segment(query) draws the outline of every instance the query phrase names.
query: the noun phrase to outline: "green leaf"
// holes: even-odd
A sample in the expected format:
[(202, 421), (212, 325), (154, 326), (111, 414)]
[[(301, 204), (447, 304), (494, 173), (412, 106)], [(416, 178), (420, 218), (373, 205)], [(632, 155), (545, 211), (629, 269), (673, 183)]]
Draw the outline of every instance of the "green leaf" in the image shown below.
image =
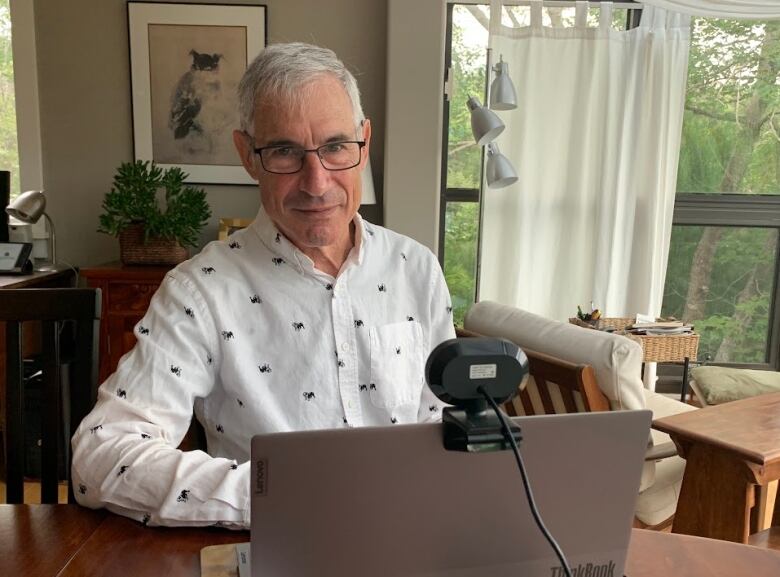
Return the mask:
[[(145, 227), (145, 241), (150, 237), (158, 237), (176, 240), (183, 246), (196, 246), (198, 235), (211, 216), (211, 211), (206, 199), (205, 190), (184, 184), (188, 175), (178, 167), (163, 170), (152, 162), (139, 160), (121, 164), (113, 180), (113, 186), (106, 195), (102, 204), (103, 212), (99, 218), (99, 231), (116, 237), (131, 224), (142, 223)], [(164, 202), (163, 207), (158, 199), (161, 195)], [(165, 194), (159, 195), (160, 190)]]

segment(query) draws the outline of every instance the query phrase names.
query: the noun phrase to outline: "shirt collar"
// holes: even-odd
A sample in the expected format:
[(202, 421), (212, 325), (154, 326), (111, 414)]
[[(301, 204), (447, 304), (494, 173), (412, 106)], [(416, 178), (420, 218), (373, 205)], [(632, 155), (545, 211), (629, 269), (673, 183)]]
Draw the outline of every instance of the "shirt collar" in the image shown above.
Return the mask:
[[(271, 220), (261, 204), (258, 214), (250, 226), (270, 252), (283, 259), (300, 273), (321, 274), (314, 266), (313, 261), (301, 251), (281, 233)], [(366, 245), (373, 233), (370, 229), (370, 225), (363, 220), (359, 213), (356, 213), (353, 219), (355, 230), (355, 242), (342, 267), (342, 272), (346, 270), (349, 266), (362, 264)]]

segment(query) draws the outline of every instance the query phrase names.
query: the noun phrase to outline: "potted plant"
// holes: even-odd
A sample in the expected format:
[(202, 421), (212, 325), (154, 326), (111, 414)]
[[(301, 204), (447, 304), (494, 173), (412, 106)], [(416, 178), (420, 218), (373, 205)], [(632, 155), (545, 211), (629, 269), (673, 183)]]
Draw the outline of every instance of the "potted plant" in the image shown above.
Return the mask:
[[(184, 180), (189, 176), (177, 167), (164, 170), (152, 163), (138, 160), (121, 164), (113, 180), (112, 188), (106, 195), (102, 205), (104, 211), (99, 218), (99, 231), (119, 238), (121, 259), (124, 264), (176, 264), (187, 259), (189, 255), (186, 247), (196, 245), (200, 230), (205, 226), (211, 214), (203, 189), (185, 185)], [(157, 200), (164, 190), (164, 208)]]

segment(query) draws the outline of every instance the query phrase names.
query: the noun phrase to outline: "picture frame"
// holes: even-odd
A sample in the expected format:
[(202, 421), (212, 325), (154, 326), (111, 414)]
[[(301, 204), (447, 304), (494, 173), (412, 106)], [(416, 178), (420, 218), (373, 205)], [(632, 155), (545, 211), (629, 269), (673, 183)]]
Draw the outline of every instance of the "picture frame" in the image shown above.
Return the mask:
[(232, 131), (239, 127), (237, 85), (247, 66), (267, 44), (267, 9), (266, 5), (188, 4), (131, 2), (127, 4), (132, 94), (133, 128), (135, 160), (151, 160), (162, 168), (180, 167), (189, 176), (186, 182), (204, 184), (256, 184), (242, 166), (232, 140)]
[(227, 240), (230, 234), (236, 231), (244, 228), (250, 225), (253, 221), (253, 219), (245, 218), (223, 218), (219, 218), (218, 240)]

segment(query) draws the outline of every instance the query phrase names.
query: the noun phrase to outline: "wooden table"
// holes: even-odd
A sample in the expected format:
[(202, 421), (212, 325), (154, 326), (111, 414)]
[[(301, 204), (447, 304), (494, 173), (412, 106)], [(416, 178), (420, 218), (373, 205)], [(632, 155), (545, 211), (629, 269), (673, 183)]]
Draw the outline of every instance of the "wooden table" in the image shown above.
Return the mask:
[[(751, 509), (755, 503), (756, 486), (764, 487), (780, 479), (780, 393), (772, 393), (654, 420), (653, 427), (669, 434), (683, 457), (687, 460), (680, 496), (673, 523), (673, 532), (746, 543), (751, 529), (750, 522)], [(765, 513), (754, 515), (754, 530), (765, 529)]]
[[(196, 577), (200, 575), (199, 556), (201, 548), (211, 545), (249, 541), (249, 533), (215, 529), (175, 528), (147, 528), (134, 521), (101, 511), (91, 511), (75, 505), (0, 505), (0, 575), (34, 577)], [(632, 535), (626, 572), (629, 577), (730, 577), (746, 575), (753, 577), (777, 577), (780, 573), (780, 552), (726, 542), (634, 529)]]

